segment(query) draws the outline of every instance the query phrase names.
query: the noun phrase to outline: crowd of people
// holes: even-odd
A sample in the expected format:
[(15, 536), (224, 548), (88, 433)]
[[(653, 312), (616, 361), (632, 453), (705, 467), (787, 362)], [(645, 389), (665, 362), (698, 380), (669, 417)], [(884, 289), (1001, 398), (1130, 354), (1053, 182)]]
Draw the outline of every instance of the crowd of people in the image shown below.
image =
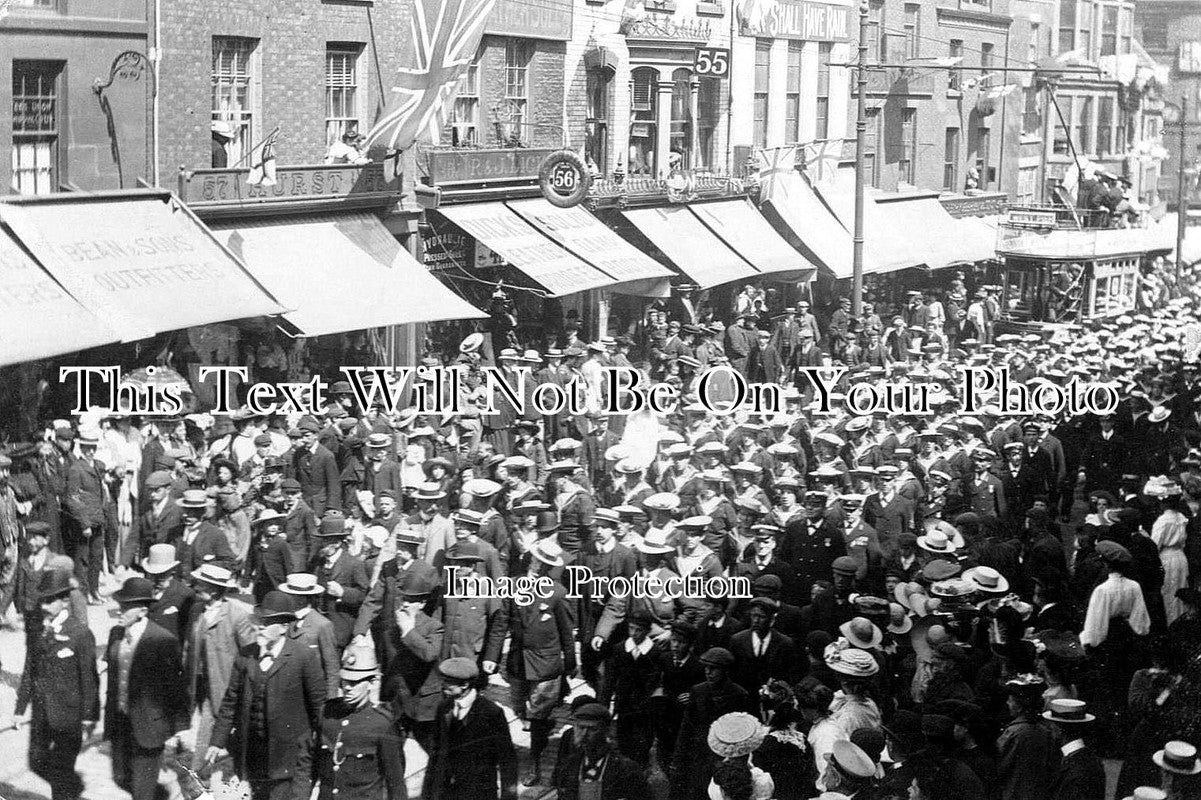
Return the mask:
[[(472, 390), (461, 415), (359, 408), (350, 384), (334, 382), (323, 416), (196, 415), (175, 419), (90, 415), (53, 421), (46, 442), (8, 446), (0, 457), (1, 611), (22, 617), (27, 645), (14, 722), (29, 722), (29, 765), (61, 800), (81, 797), (75, 758), (101, 722), (117, 783), (137, 800), (154, 798), (164, 751), (186, 750), (185, 765), (202, 780), (219, 768), (247, 782), (255, 800), (406, 798), (405, 742), (411, 738), (428, 757), (420, 796), (431, 800), (516, 798), (519, 786), (548, 788), (571, 800), (803, 800), (807, 798), (1105, 800), (1105, 758), (1120, 761), (1116, 798), (1201, 797), (1201, 374), (1185, 330), (1201, 316), (1201, 288), (1182, 283), (1153, 312), (1103, 321), (1061, 339), (1048, 333), (997, 334), (987, 320), (965, 332), (961, 322), (976, 312), (918, 294), (886, 327), (870, 308), (853, 320), (845, 303), (820, 323), (807, 308), (744, 307), (730, 326), (699, 319), (655, 319), (646, 345), (624, 337), (538, 351), (497, 348), (501, 368), (531, 367), (535, 383), (581, 381), (594, 388), (600, 367), (627, 365), (680, 387), (685, 399), (673, 414), (479, 413)], [(1012, 384), (1102, 382), (1118, 388), (1122, 403), (1106, 416), (1010, 416), (993, 396), (973, 415), (962, 411), (957, 368), (965, 363), (1008, 369)], [(932, 413), (818, 414), (800, 365), (849, 364), (840, 393), (855, 383), (931, 384)], [(752, 596), (640, 597), (591, 590), (568, 596), (563, 572), (576, 564), (604, 577), (745, 576)], [(770, 414), (714, 414), (694, 399), (697, 375), (717, 363), (783, 387), (783, 407)], [(463, 576), (548, 578), (553, 591), (532, 600), (453, 595), (446, 568)], [(468, 390), (478, 386), (482, 336), (473, 335), (448, 362), (465, 371)], [(116, 604), (117, 624), (99, 650), (88, 625), (88, 604)], [(515, 748), (505, 705), (529, 734), (529, 748)]]

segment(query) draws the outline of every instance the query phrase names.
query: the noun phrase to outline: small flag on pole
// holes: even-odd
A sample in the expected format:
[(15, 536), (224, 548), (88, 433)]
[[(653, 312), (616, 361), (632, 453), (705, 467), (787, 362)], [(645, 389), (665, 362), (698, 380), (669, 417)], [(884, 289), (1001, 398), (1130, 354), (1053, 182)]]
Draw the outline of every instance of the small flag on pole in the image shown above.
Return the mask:
[(273, 187), (276, 183), (276, 167), (275, 144), (281, 129), (277, 125), (251, 152), (249, 157), (250, 165), (250, 171), (246, 181), (248, 185), (258, 186), (263, 185)]

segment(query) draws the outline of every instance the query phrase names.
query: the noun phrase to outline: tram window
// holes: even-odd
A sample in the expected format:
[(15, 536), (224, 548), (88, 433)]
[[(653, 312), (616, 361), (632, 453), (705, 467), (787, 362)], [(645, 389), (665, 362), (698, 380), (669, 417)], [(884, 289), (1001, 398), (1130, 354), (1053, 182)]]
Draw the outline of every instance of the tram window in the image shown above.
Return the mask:
[(1006, 299), (1006, 306), (1009, 312), (1026, 312), (1030, 311), (1032, 297), (1030, 295), (1031, 288), (1030, 284), (1031, 274), (1025, 271), (1013, 270), (1007, 272), (1006, 283), (1007, 290)]

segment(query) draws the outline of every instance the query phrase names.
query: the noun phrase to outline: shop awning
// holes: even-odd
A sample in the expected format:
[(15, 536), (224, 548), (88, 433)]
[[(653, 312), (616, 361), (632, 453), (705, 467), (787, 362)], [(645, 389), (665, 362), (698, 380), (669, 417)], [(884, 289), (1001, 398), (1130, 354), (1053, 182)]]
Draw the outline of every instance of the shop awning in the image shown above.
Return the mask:
[(0, 227), (0, 366), (47, 358), (118, 341), (120, 337), (72, 297)]
[(707, 227), (760, 272), (776, 280), (810, 280), (816, 269), (812, 263), (780, 236), (754, 206), (744, 199), (735, 199), (693, 204), (687, 206)]
[(635, 247), (582, 207), (558, 208), (542, 198), (510, 201), (505, 204), (523, 219), (573, 254), (618, 282), (610, 289), (630, 294), (660, 296), (669, 288), (665, 283), (673, 276), (673, 272)]
[(218, 236), (291, 311), (283, 316), (304, 335), (313, 336), (401, 324), (486, 316), (440, 283), (407, 252), (374, 214), (360, 212), (328, 215), (301, 215), (213, 225)]
[[(182, 204), (165, 191), (145, 190), (138, 191), (6, 199), (0, 206), (0, 218), (18, 240), (68, 294), (117, 334), (109, 340), (132, 341), (147, 338), (160, 332), (249, 317), (278, 314), (285, 310), (272, 294), (244, 268)], [(46, 336), (60, 336), (57, 330), (47, 329)]]
[(852, 278), (853, 243), (851, 235), (825, 205), (802, 175), (793, 170), (773, 176), (764, 205), (769, 214), (775, 214), (791, 233), (800, 249), (804, 251), (821, 267), (837, 279)]
[(622, 215), (642, 233), (683, 273), (703, 290), (734, 281), (757, 277), (759, 273), (744, 259), (728, 246), (685, 206), (668, 206), (622, 211)]
[[(923, 230), (905, 227), (889, 207), (894, 204), (877, 204), (869, 193), (864, 199), (864, 274), (887, 273), (926, 264), (926, 256), (919, 253), (918, 243), (924, 235)], [(842, 182), (818, 185), (817, 191), (842, 223), (845, 230), (854, 232), (854, 197), (853, 186), (844, 186)]]
[[(957, 220), (948, 213), (935, 196), (922, 196), (880, 202), (878, 197), (875, 203), (877, 210), (888, 218), (889, 224), (886, 231), (906, 240), (907, 254), (932, 269), (941, 269), (952, 264), (984, 260), (995, 257), (995, 236), (984, 233), (981, 228), (965, 220)], [(868, 229), (866, 239), (869, 243), (877, 231)]]
[(611, 285), (615, 280), (566, 250), (530, 224), (502, 202), (484, 202), (440, 207), (439, 212), (470, 235), (498, 254), (507, 262), (542, 286), (554, 297)]

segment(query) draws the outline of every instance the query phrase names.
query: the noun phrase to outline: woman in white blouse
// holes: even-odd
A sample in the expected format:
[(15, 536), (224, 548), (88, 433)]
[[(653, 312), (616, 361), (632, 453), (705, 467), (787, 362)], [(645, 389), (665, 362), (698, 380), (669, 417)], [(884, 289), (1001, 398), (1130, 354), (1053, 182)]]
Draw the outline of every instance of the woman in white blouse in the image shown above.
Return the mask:
[(1153, 525), (1150, 536), (1159, 549), (1159, 557), (1164, 570), (1164, 579), (1162, 589), (1167, 621), (1169, 625), (1184, 612), (1183, 604), (1176, 596), (1177, 590), (1188, 586), (1189, 570), (1184, 548), (1187, 537), (1188, 518), (1183, 512), (1183, 500), (1181, 486), (1171, 482), (1164, 487), (1165, 496), (1161, 500), (1162, 512)]

